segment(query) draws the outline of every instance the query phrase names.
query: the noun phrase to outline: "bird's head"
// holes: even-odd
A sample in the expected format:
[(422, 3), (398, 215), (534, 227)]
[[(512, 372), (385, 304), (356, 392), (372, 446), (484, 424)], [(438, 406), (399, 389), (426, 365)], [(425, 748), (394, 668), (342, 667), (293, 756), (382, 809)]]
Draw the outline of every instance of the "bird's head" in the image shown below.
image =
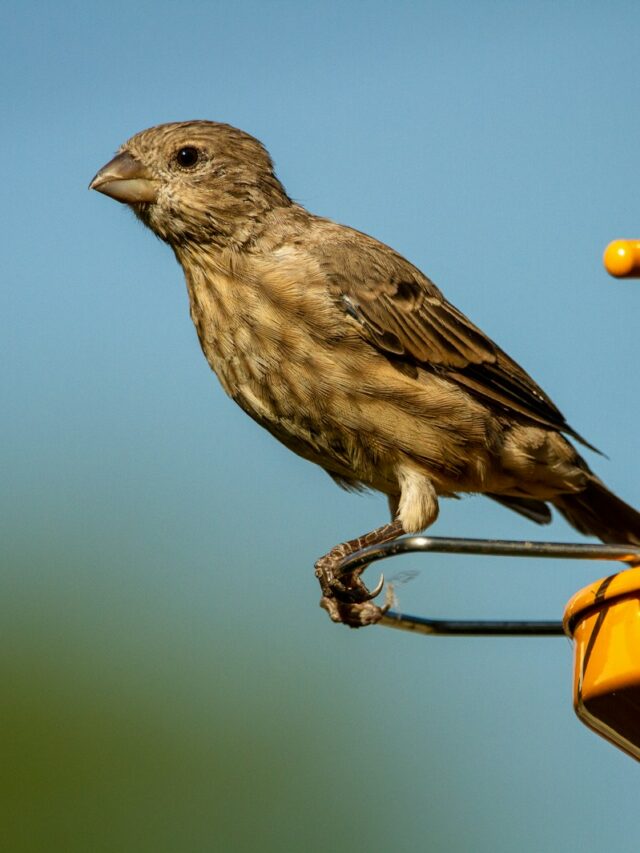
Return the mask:
[(116, 156), (99, 171), (91, 182), (90, 187), (130, 206), (139, 218), (161, 238), (177, 249), (186, 244), (211, 243), (227, 246), (248, 243), (260, 228), (261, 219), (272, 209), (290, 205), (291, 201), (275, 175), (269, 154), (257, 139), (229, 125), (207, 121), (191, 121), (160, 125), (138, 133), (121, 146)]

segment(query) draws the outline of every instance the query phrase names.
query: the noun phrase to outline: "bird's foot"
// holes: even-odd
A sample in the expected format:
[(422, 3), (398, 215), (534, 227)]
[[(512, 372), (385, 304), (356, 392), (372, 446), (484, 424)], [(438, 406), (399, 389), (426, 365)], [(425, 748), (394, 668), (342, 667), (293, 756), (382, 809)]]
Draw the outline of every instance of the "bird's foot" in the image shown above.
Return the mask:
[(364, 568), (341, 577), (336, 573), (341, 561), (349, 552), (344, 550), (344, 546), (339, 546), (315, 563), (315, 569), (323, 594), (319, 605), (327, 611), (332, 621), (356, 628), (377, 623), (391, 607), (393, 595), (388, 589), (387, 601), (381, 607), (372, 601), (382, 592), (384, 584), (384, 575), (376, 586), (371, 592), (360, 577)]
[(374, 624), (380, 621), (393, 604), (394, 598), (392, 584), (387, 587), (386, 601), (381, 607), (372, 601), (382, 592), (384, 584), (383, 575), (374, 590), (369, 591), (361, 577), (366, 565), (341, 576), (339, 569), (344, 558), (367, 547), (394, 540), (404, 532), (401, 522), (397, 519), (389, 523), (357, 538), (336, 546), (326, 555), (318, 560), (315, 565), (315, 572), (321, 586), (322, 594), (320, 606), (326, 610), (333, 621), (356, 628)]

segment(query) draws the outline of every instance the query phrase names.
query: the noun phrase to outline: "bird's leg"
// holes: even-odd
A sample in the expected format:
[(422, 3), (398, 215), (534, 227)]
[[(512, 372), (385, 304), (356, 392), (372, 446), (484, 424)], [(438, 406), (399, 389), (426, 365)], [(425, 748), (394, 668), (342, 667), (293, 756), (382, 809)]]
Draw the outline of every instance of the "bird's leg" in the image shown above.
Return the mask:
[(389, 601), (381, 607), (373, 603), (372, 599), (381, 592), (381, 584), (371, 593), (367, 588), (360, 576), (366, 567), (362, 567), (340, 578), (336, 573), (341, 562), (344, 558), (365, 547), (384, 543), (396, 539), (405, 532), (400, 521), (397, 519), (360, 537), (338, 545), (315, 563), (315, 573), (320, 583), (322, 594), (320, 606), (324, 608), (334, 622), (341, 622), (354, 628), (377, 623), (391, 606)]

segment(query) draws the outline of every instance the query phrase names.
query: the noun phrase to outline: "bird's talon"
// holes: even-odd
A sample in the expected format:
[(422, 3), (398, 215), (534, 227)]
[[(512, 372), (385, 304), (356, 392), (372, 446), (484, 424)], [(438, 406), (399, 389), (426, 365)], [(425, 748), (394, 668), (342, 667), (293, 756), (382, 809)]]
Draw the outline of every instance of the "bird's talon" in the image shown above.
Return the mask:
[(381, 593), (384, 586), (385, 580), (383, 572), (380, 577), (379, 581), (375, 588), (369, 592), (366, 600), (373, 600)]

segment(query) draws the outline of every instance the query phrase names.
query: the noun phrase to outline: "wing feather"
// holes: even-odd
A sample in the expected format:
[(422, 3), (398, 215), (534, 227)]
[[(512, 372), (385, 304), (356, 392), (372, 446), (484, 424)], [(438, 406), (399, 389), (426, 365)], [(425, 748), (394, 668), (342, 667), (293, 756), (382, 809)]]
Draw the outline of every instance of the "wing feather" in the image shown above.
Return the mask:
[(317, 257), (326, 276), (333, 297), (358, 324), (362, 335), (372, 346), (390, 357), (446, 375), (471, 393), (506, 410), (516, 412), (535, 422), (567, 433), (595, 451), (566, 421), (559, 409), (527, 373), (461, 312), (446, 300), (435, 284), (411, 264), (387, 246), (357, 231), (328, 223), (332, 227), (327, 238), (316, 247)]

